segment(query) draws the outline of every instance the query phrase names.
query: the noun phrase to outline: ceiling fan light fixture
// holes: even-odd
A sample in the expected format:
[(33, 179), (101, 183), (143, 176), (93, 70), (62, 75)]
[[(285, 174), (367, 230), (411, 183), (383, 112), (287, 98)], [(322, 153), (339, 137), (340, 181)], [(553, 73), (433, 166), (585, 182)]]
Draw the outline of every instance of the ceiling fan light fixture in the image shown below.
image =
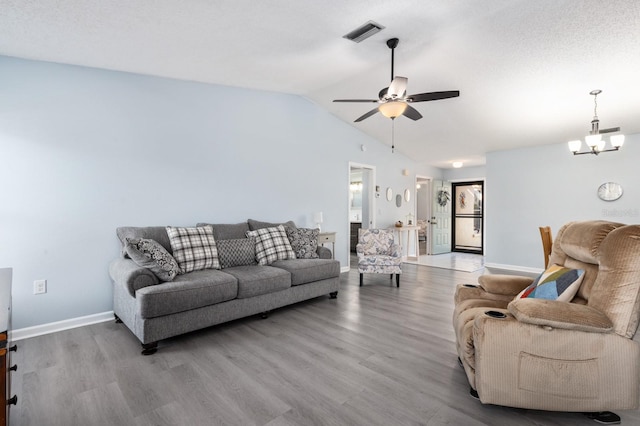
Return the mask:
[(386, 102), (380, 105), (378, 108), (381, 114), (388, 118), (394, 119), (399, 116), (403, 114), (407, 108), (407, 103), (399, 101), (389, 101), (391, 102)]
[(453, 168), (461, 168), (463, 166), (463, 162), (457, 161), (456, 161), (452, 163)]

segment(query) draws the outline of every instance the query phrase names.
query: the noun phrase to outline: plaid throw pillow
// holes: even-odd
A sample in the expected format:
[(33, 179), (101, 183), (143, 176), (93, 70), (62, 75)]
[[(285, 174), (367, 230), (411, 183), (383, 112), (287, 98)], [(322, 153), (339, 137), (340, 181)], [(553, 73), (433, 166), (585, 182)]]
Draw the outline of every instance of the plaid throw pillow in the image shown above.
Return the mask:
[(198, 270), (207, 269), (220, 269), (218, 254), (213, 234), (213, 228), (209, 226), (188, 228), (167, 226), (166, 227), (174, 257), (180, 266), (182, 273), (186, 273)]
[(319, 229), (299, 228), (291, 228), (287, 227), (286, 232), (292, 248), (297, 258), (308, 259), (314, 259), (319, 258), (317, 251), (318, 245), (317, 241), (319, 233)]
[(256, 263), (255, 247), (256, 243), (254, 238), (244, 238), (240, 239), (236, 239), (218, 240), (216, 243), (218, 251), (220, 263), (222, 269), (236, 266), (251, 265), (257, 264)]
[(280, 226), (264, 228), (252, 231), (247, 231), (246, 236), (255, 238), (256, 242), (255, 248), (256, 252), (256, 259), (260, 265), (268, 265), (277, 260), (297, 259), (295, 253), (292, 249), (285, 230), (284, 226)]

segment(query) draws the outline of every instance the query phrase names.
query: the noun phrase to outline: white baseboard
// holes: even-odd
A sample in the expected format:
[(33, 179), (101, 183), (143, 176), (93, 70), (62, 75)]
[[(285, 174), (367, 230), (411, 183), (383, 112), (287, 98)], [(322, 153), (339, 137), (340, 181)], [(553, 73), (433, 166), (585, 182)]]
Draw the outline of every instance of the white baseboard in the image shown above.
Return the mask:
[(341, 267), (340, 271), (341, 273), (348, 272), (350, 271), (350, 267), (348, 266), (345, 266)]
[(29, 327), (13, 330), (9, 332), (11, 341), (15, 341), (47, 334), (88, 325), (107, 321), (114, 320), (114, 315), (113, 311), (106, 312), (80, 317)]
[(510, 274), (523, 274), (537, 276), (543, 272), (543, 269), (528, 267), (513, 265), (493, 263), (485, 263), (485, 268), (492, 270), (496, 272)]

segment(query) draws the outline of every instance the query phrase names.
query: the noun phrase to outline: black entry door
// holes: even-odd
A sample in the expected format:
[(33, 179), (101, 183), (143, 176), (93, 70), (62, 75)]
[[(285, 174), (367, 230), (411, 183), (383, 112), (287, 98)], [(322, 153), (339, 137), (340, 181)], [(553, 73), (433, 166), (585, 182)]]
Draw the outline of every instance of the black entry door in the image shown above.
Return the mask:
[(452, 237), (454, 242), (453, 247), (453, 251), (483, 254), (483, 181), (475, 181), (473, 182), (462, 182), (452, 183), (452, 187), (454, 206), (452, 213), (453, 217)]

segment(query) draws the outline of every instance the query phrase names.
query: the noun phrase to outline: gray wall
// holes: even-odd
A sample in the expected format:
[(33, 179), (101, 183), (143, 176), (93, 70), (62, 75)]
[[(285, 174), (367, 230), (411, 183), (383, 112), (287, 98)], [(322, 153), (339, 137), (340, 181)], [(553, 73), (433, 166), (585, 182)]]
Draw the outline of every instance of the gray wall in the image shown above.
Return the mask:
[[(0, 221), (0, 266), (13, 266), (13, 327), (18, 329), (112, 310), (112, 291), (107, 268), (120, 249), (114, 231), (117, 226), (175, 225), (188, 227), (200, 221), (232, 223), (253, 219), (272, 221), (294, 220), (299, 226), (312, 226), (312, 212), (324, 212), (323, 231), (337, 231), (337, 258), (345, 267), (348, 254), (348, 203), (349, 161), (376, 166), (376, 185), (393, 187), (395, 193), (413, 187), (415, 173), (439, 177), (442, 170), (421, 166), (338, 119), (302, 97), (11, 58), (0, 57), (0, 148), (3, 160), (0, 175), (1, 216)], [(381, 197), (376, 200), (377, 226), (389, 226), (408, 213)], [(48, 279), (48, 293), (33, 296), (33, 280)], [(410, 176), (402, 176), (402, 169), (412, 170)]]
[[(640, 134), (627, 135), (622, 151), (591, 155), (573, 156), (565, 143), (491, 153), (487, 155), (485, 196), (486, 218), (486, 262), (535, 268), (544, 268), (542, 250), (538, 226), (550, 225), (554, 235), (561, 226), (569, 221), (601, 219), (624, 223), (640, 223)], [(625, 190), (622, 198), (614, 202), (604, 202), (597, 197), (596, 190), (603, 183), (610, 181), (619, 182)]]

